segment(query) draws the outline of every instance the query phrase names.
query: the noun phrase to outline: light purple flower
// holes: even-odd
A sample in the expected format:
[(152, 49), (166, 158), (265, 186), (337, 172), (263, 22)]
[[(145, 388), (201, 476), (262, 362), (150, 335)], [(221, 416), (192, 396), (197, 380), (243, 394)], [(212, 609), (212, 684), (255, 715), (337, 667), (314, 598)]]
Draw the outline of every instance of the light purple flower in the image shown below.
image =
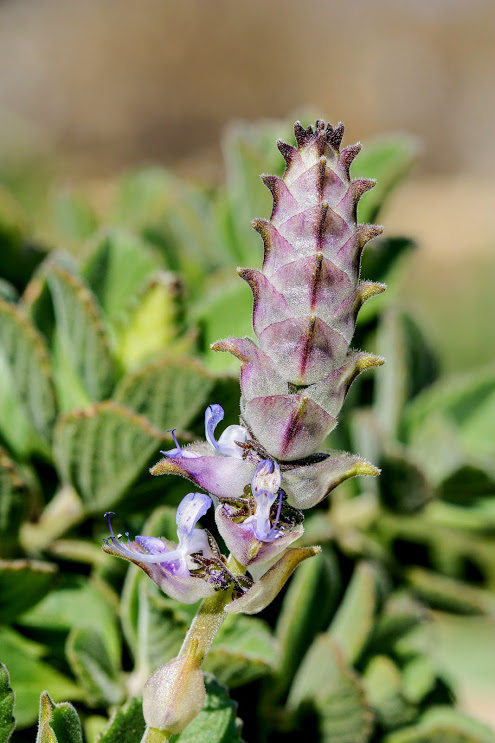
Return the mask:
[[(215, 516), (218, 529), (228, 548), (241, 564), (248, 566), (269, 561), (281, 553), (303, 533), (302, 514), (294, 509), (286, 506), (282, 513), (284, 493), (280, 488), (281, 482), (281, 474), (279, 465), (271, 459), (259, 461), (251, 481), (252, 498), (243, 499), (223, 499), (216, 511)], [(273, 508), (278, 497), (278, 504), (274, 514)]]
[(198, 521), (207, 511), (211, 505), (211, 497), (202, 493), (188, 493), (179, 505), (176, 516), (178, 543), (176, 544), (164, 539), (148, 536), (137, 536), (133, 543), (127, 535), (127, 543), (123, 541), (122, 536), (114, 534), (108, 513), (108, 520), (111, 536), (104, 540), (104, 550), (115, 555), (131, 561), (141, 567), (167, 595), (183, 603), (194, 603), (201, 598), (212, 595), (216, 591), (214, 586), (205, 575), (194, 574), (202, 565), (194, 559), (194, 555), (215, 559), (216, 555), (213, 551), (206, 532), (200, 529), (195, 528)]
[(215, 438), (215, 430), (218, 424), (224, 417), (224, 410), (219, 404), (209, 405), (205, 412), (205, 428), (206, 442), (197, 442), (182, 448), (175, 438), (175, 433), (171, 431), (177, 446), (170, 450), (160, 452), (166, 456), (149, 471), (154, 475), (169, 474), (178, 474), (185, 477), (214, 496), (227, 497), (242, 495), (245, 487), (250, 481), (258, 459), (253, 452), (243, 448), (248, 438), (248, 431), (241, 425), (230, 425), (222, 433), (218, 439)]

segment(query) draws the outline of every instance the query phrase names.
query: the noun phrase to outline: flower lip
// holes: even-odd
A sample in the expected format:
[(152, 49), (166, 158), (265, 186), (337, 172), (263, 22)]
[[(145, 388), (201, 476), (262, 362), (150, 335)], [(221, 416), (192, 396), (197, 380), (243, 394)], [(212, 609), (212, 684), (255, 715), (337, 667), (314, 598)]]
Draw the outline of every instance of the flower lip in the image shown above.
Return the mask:
[(195, 528), (197, 522), (207, 512), (212, 502), (210, 497), (203, 493), (188, 493), (178, 506), (176, 519), (178, 539), (177, 549), (170, 550), (161, 539), (145, 536), (137, 536), (135, 542), (144, 552), (134, 547), (126, 531), (127, 545), (120, 534), (115, 535), (111, 524), (110, 515), (115, 512), (106, 512), (110, 533), (110, 538), (102, 540), (123, 557), (145, 564), (159, 564), (173, 572), (179, 567), (187, 569), (186, 556), (196, 553), (210, 554), (211, 549), (205, 532)]
[(247, 430), (242, 426), (238, 425), (230, 425), (222, 433), (217, 441), (214, 436), (214, 431), (218, 424), (224, 417), (224, 410), (220, 404), (212, 404), (205, 409), (205, 433), (207, 441), (216, 451), (225, 456), (229, 456), (239, 458), (243, 458), (243, 449), (237, 444), (243, 444), (247, 441), (248, 434)]
[(281, 486), (281, 475), (280, 466), (273, 460), (267, 459), (259, 462), (252, 477), (251, 486), (252, 492), (256, 502), (256, 510), (253, 516), (246, 519), (245, 524), (250, 524), (254, 535), (259, 541), (270, 542), (282, 536), (282, 532), (277, 529), (281, 514), (283, 491), (280, 491), (279, 501), (276, 516), (272, 526), (271, 519), (271, 510)]

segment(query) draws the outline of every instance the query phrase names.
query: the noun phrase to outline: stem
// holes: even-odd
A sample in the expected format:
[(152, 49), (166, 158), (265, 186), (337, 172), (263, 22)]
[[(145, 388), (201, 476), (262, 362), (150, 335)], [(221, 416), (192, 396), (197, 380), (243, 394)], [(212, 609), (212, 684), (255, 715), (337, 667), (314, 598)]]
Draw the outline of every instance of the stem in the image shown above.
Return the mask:
[[(183, 642), (179, 656), (187, 654), (194, 639), (198, 640), (198, 646), (196, 654), (196, 660), (200, 666), (209, 650), (223, 622), (227, 615), (223, 608), (230, 602), (232, 595), (232, 590), (226, 591), (218, 591), (214, 595), (203, 600)], [(245, 575), (246, 567), (240, 564), (231, 554), (227, 562), (227, 567), (233, 575)]]
[(143, 736), (140, 743), (167, 743), (170, 739), (171, 735), (166, 731), (162, 731), (155, 728), (151, 728), (147, 727)]
[[(193, 650), (198, 666), (202, 663), (227, 615), (223, 608), (230, 602), (232, 595), (232, 589), (224, 591), (218, 591), (214, 595), (203, 600), (185, 638), (178, 657), (190, 653), (193, 642), (195, 646)], [(167, 743), (171, 736), (165, 731), (161, 731), (155, 728), (147, 727), (140, 743)], [(227, 561), (227, 567), (233, 575), (245, 575), (246, 567), (240, 564), (231, 554)]]

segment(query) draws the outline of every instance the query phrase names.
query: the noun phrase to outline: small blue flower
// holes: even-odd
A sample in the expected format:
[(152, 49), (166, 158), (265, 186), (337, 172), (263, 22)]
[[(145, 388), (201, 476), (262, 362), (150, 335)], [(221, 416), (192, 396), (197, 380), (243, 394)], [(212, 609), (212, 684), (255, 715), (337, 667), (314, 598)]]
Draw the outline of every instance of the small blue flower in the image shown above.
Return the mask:
[(194, 555), (215, 560), (217, 556), (213, 551), (205, 531), (195, 528), (198, 521), (207, 511), (211, 505), (211, 497), (202, 493), (188, 493), (179, 505), (176, 516), (178, 543), (175, 544), (164, 539), (147, 536), (137, 536), (133, 543), (127, 535), (127, 542), (123, 541), (122, 536), (114, 534), (109, 517), (111, 512), (107, 514), (111, 537), (103, 540), (105, 551), (133, 562), (143, 569), (166, 594), (183, 603), (193, 603), (202, 598), (213, 594), (216, 588), (203, 576), (191, 573), (201, 567), (201, 563), (194, 559)]

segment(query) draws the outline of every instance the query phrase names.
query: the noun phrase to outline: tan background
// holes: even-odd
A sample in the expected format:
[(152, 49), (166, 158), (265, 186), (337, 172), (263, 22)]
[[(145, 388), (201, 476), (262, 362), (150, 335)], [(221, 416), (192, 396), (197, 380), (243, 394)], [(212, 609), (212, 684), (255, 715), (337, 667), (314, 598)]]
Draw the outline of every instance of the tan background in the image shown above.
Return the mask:
[(346, 142), (393, 130), (404, 130), (419, 136), (424, 150), (414, 178), (394, 199), (384, 219), (389, 232), (410, 233), (421, 240), (421, 250), (410, 265), (403, 292), (416, 303), (450, 370), (461, 369), (493, 358), (495, 328), (492, 322), (495, 228), (492, 213), (495, 203), (495, 106), (493, 101), (495, 4), (492, 0), (303, 0), (180, 0), (5, 0), (0, 3), (0, 121), (5, 122), (0, 140), (0, 156), (13, 157), (9, 136), (13, 112), (35, 127), (62, 159), (61, 172), (69, 180), (100, 179), (134, 163), (151, 160), (180, 166), (190, 172), (200, 162), (202, 177), (221, 178), (219, 140), (222, 128), (231, 118), (292, 117), (309, 106), (335, 123), (341, 118), (347, 125)]

